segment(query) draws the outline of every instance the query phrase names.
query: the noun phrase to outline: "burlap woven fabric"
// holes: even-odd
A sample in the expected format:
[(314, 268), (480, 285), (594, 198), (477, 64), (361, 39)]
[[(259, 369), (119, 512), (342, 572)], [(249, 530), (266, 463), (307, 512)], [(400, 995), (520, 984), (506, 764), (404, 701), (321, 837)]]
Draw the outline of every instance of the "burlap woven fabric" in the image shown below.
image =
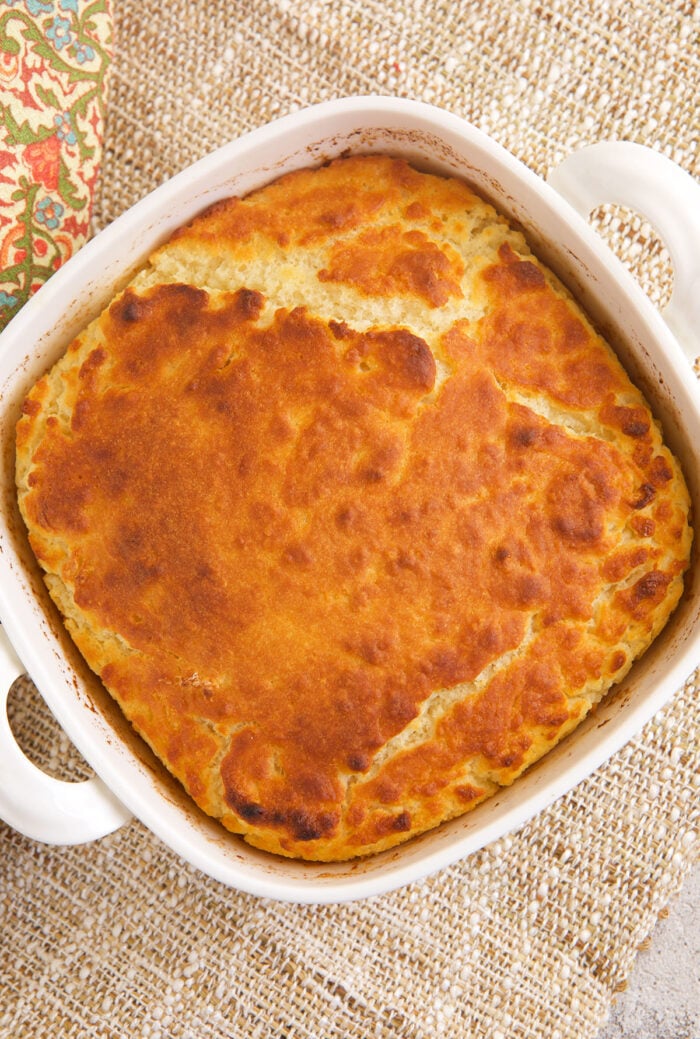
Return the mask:
[[(521, 830), (422, 883), (364, 902), (316, 909), (263, 901), (223, 888), (180, 861), (136, 822), (87, 848), (42, 847), (0, 826), (0, 1037), (107, 1037), (331, 1039), (466, 1037), (489, 1039), (593, 1039), (633, 963), (636, 951), (697, 856), (700, 705), (697, 674), (632, 742), (597, 773)], [(700, 175), (698, 95), (700, 80), (700, 10), (685, 0), (541, 0), (495, 0), (488, 4), (455, 0), (172, 2), (121, 0), (114, 8), (116, 39), (102, 177), (93, 222), (101, 227), (162, 180), (242, 131), (312, 102), (348, 94), (378, 92), (428, 100), (470, 119), (542, 175), (574, 147), (602, 139), (626, 138), (659, 148), (696, 176)], [(658, 304), (668, 298), (671, 278), (666, 254), (644, 221), (607, 207), (597, 224)], [(25, 680), (13, 696), (13, 724), (27, 746), (56, 769), (69, 753)], [(698, 1023), (689, 1021), (681, 1039), (698, 1036)]]

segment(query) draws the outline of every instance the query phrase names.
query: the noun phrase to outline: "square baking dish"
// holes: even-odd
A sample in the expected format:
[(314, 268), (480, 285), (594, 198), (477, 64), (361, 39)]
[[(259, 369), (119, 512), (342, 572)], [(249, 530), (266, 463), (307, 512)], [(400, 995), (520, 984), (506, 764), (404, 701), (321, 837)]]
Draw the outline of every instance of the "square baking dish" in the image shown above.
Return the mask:
[[(699, 514), (700, 396), (689, 358), (700, 351), (691, 341), (700, 323), (700, 187), (673, 163), (652, 150), (634, 144), (602, 143), (571, 155), (553, 173), (548, 184), (477, 129), (457, 117), (423, 104), (392, 97), (346, 98), (305, 109), (235, 140), (181, 173), (124, 214), (71, 259), (16, 316), (0, 338), (0, 424), (2, 440), (0, 550), (0, 817), (32, 839), (67, 844), (97, 839), (135, 816), (186, 860), (223, 883), (255, 895), (305, 903), (336, 902), (384, 893), (449, 865), (526, 822), (592, 772), (630, 739), (666, 703), (700, 661), (697, 559), (694, 554), (683, 600), (664, 631), (627, 676), (577, 730), (512, 785), (469, 813), (394, 849), (366, 859), (329, 865), (283, 859), (257, 851), (201, 813), (134, 732), (66, 635), (27, 543), (17, 508), (14, 481), (14, 428), (25, 392), (158, 245), (177, 227), (219, 198), (251, 191), (290, 170), (355, 152), (387, 152), (434, 172), (460, 176), (524, 231), (535, 253), (559, 275), (613, 346), (664, 427), (666, 441), (681, 460), (690, 488), (695, 516)], [(663, 318), (586, 220), (591, 211), (602, 202), (620, 203), (645, 213), (663, 237), (674, 263), (674, 293)], [(6, 721), (5, 699), (14, 678), (28, 671), (55, 717), (97, 775), (82, 783), (65, 783), (45, 775), (23, 756)]]

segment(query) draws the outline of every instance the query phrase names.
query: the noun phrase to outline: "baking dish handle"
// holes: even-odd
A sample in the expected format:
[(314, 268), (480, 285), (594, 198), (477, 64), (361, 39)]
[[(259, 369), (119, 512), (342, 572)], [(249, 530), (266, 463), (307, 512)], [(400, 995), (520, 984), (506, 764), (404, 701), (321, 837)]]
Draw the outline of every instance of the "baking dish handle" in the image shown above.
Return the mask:
[(551, 171), (547, 181), (587, 220), (595, 208), (605, 203), (613, 203), (634, 209), (646, 217), (660, 235), (669, 252), (674, 270), (674, 284), (671, 299), (662, 315), (692, 364), (700, 353), (700, 186), (693, 177), (664, 155), (648, 147), (629, 141), (599, 142), (573, 153)]
[(8, 640), (4, 630), (0, 625), (0, 818), (27, 837), (50, 844), (67, 845), (84, 843), (106, 835), (128, 821), (130, 813), (112, 794), (100, 779), (96, 777), (80, 782), (66, 782), (50, 776), (32, 763), (18, 746), (9, 724), (6, 707), (10, 688), (16, 679), (26, 673)]

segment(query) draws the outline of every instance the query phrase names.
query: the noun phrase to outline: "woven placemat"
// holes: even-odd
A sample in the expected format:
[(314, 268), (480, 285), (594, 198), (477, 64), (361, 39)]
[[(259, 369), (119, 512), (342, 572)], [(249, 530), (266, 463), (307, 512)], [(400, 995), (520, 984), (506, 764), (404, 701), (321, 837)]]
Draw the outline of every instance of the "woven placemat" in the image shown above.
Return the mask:
[[(420, 883), (368, 901), (313, 909), (254, 899), (205, 878), (164, 847), (137, 822), (88, 847), (49, 849), (0, 826), (0, 1038), (106, 1037), (332, 1039), (455, 1037), (463, 1039), (593, 1039), (631, 967), (638, 947), (697, 857), (700, 704), (697, 674), (631, 743), (595, 774), (518, 832)], [(417, 0), (207, 2), (123, 0), (114, 6), (116, 33), (102, 175), (92, 222), (99, 229), (171, 174), (239, 133), (306, 104), (347, 94), (382, 92), (431, 101), (473, 121), (540, 174), (577, 146), (603, 139), (626, 138), (658, 148), (699, 177), (697, 100), (700, 72), (698, 8), (692, 2), (561, 2)], [(608, 206), (597, 214), (597, 225), (657, 304), (668, 298), (672, 279), (666, 252), (644, 220)], [(19, 682), (11, 701), (13, 724), (29, 751), (49, 767), (82, 773), (28, 682)], [(694, 1039), (698, 1025), (690, 1021), (680, 1039)]]

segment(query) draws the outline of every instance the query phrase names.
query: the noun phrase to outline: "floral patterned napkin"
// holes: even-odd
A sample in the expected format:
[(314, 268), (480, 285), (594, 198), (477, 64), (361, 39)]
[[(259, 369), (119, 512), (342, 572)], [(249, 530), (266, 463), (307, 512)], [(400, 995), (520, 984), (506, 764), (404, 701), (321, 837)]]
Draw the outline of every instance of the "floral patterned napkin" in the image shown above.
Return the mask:
[(105, 104), (106, 76), (111, 54), (111, 14), (108, 0), (0, 0), (0, 331), (26, 301), (88, 237), (94, 192), (101, 158)]

